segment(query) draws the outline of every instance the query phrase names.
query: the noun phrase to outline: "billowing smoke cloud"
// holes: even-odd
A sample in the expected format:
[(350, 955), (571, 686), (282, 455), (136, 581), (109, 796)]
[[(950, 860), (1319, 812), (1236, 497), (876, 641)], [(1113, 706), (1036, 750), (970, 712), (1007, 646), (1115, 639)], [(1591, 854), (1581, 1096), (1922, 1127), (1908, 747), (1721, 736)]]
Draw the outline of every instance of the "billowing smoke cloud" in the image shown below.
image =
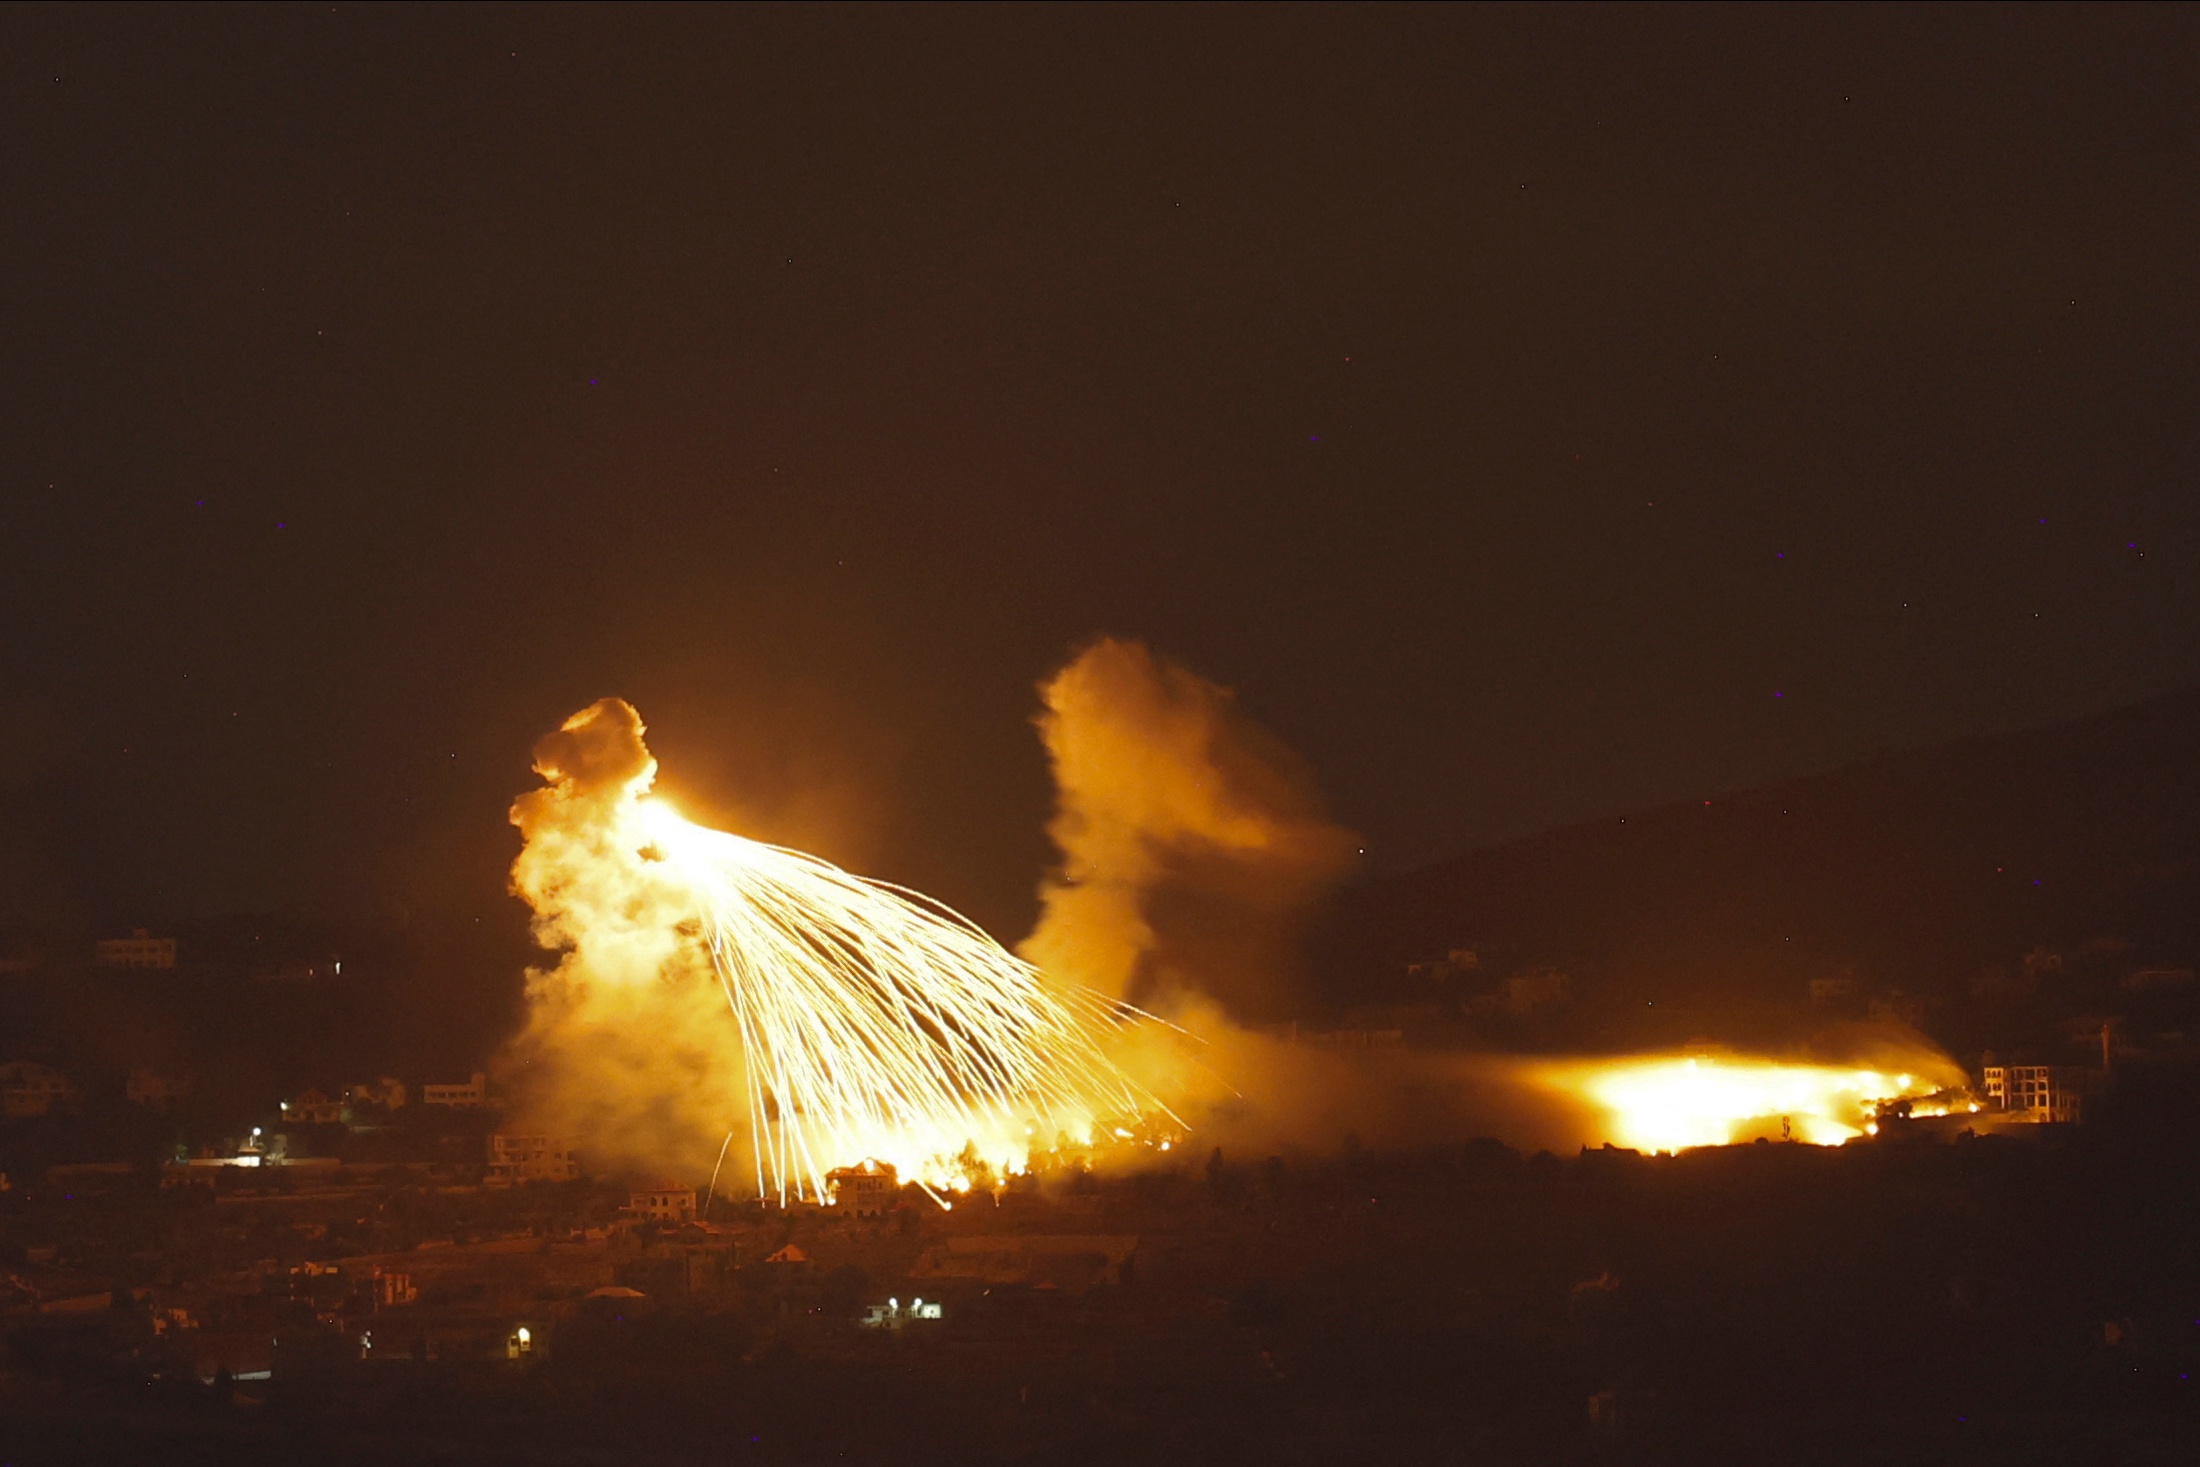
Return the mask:
[(1049, 973), (1119, 997), (1152, 1004), (1179, 990), (1196, 990), (1244, 1021), (1285, 1018), (1298, 1003), (1297, 937), (1308, 905), (1338, 881), (1355, 851), (1355, 837), (1325, 817), (1312, 779), (1296, 756), (1238, 711), (1232, 692), (1162, 659), (1138, 642), (1106, 639), (1094, 642), (1043, 686), (1040, 725), (1058, 788), (1058, 808), (1049, 828), (1063, 860), (1042, 887), (1043, 918), (1021, 950)]
[(1290, 1022), (1305, 1005), (1298, 945), (1308, 911), (1343, 875), (1358, 845), (1354, 835), (1326, 818), (1311, 774), (1291, 751), (1241, 713), (1232, 692), (1175, 665), (1134, 641), (1104, 639), (1091, 644), (1043, 686), (1039, 724), (1057, 783), (1057, 811), (1049, 827), (1062, 861), (1042, 885), (1042, 918), (1021, 951), (1049, 973), (1140, 1004), (1167, 1020), (1127, 1035), (1122, 1060), (1191, 1123), (1196, 1144), (1329, 1151), (1349, 1137), (1392, 1142), (1455, 1133), (1475, 1096), (1501, 1087), (1470, 1085), (1455, 1066), (1385, 1063), (1296, 1041)]
[[(1492, 1134), (1518, 1144), (1559, 1146), (1638, 1136), (1656, 1146), (1729, 1133), (1786, 1135), (1791, 1118), (1831, 1134), (1860, 1126), (1859, 1098), (1930, 1091), (1961, 1076), (1916, 1035), (1845, 1044), (1818, 1064), (1664, 1056), (1544, 1060), (1384, 1047), (1378, 1034), (1300, 1034), (1296, 942), (1305, 912), (1345, 871), (1356, 842), (1326, 817), (1301, 764), (1238, 711), (1231, 694), (1128, 641), (1095, 642), (1045, 685), (1040, 728), (1059, 783), (1059, 809), (1050, 827), (1063, 859), (1043, 887), (1043, 916), (1023, 951), (1058, 983), (1081, 984), (1157, 1014), (1113, 1037), (1111, 1059), (1192, 1128), (1192, 1144), (1246, 1151), (1330, 1151), (1350, 1140), (1390, 1147)], [(744, 1059), (698, 927), (695, 887), (676, 870), (678, 855), (637, 812), (657, 773), (634, 708), (606, 698), (539, 743), (534, 767), (546, 784), (516, 801), (511, 817), (526, 839), (511, 884), (535, 911), (535, 935), (560, 961), (529, 974), (529, 1020), (500, 1067), (529, 1124), (579, 1140), (594, 1161), (702, 1178), (724, 1154), (728, 1183), (751, 1173)], [(1880, 1050), (1899, 1084), (1859, 1093), (1854, 1069)]]
[(501, 1076), (518, 1093), (527, 1123), (582, 1141), (595, 1161), (707, 1175), (729, 1132), (746, 1123), (739, 1048), (731, 1042), (723, 995), (712, 976), (684, 893), (646, 847), (636, 848), (624, 816), (656, 778), (637, 711), (620, 699), (604, 699), (577, 714), (536, 746), (534, 768), (547, 785), (517, 799), (510, 814), (526, 841), (512, 872), (512, 890), (534, 909), (537, 941), (561, 955), (556, 966), (529, 971), (527, 1026), (507, 1052)]
[[(1494, 1134), (1516, 1144), (1564, 1148), (1619, 1137), (1670, 1146), (1672, 1137), (1779, 1134), (1789, 1119), (1824, 1140), (1863, 1123), (1857, 1089), (1909, 1093), (1959, 1083), (1962, 1075), (1918, 1035), (1841, 1036), (1827, 1054), (1767, 1058), (1652, 1056), (1534, 1060), (1502, 1055), (1408, 1049), (1366, 1032), (1303, 1033), (1288, 1020), (1306, 1010), (1296, 958), (1304, 914), (1344, 872), (1356, 841), (1324, 816), (1311, 776), (1295, 757), (1237, 710), (1231, 693), (1125, 640), (1096, 641), (1043, 687), (1042, 734), (1054, 765), (1059, 805), (1050, 829), (1063, 861), (1042, 888), (1043, 917), (1023, 952), (1053, 973), (1135, 1001), (1167, 1020), (1128, 1034), (1123, 1062), (1192, 1125), (1195, 1143), (1232, 1149), (1330, 1151), (1350, 1140), (1394, 1147)], [(1626, 1099), (1628, 1115), (1613, 1111), (1606, 1090)]]

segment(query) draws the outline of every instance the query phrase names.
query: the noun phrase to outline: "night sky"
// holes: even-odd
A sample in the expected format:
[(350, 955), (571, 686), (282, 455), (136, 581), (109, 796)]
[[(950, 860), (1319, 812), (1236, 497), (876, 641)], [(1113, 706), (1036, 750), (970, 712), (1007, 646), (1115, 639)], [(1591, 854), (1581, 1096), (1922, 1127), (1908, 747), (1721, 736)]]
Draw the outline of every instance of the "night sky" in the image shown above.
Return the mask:
[(2200, 14), (2189, 8), (532, 10), (11, 8), (0, 23), (0, 846), (15, 916), (65, 910), (108, 923), (282, 907), (461, 919), (498, 905), (533, 739), (606, 693), (637, 703), (683, 807), (933, 891), (1012, 937), (1030, 922), (1049, 794), (1033, 684), (1095, 633), (1136, 636), (1222, 683), (1306, 758), (1382, 873), (1566, 822), (2139, 700), (2199, 677)]

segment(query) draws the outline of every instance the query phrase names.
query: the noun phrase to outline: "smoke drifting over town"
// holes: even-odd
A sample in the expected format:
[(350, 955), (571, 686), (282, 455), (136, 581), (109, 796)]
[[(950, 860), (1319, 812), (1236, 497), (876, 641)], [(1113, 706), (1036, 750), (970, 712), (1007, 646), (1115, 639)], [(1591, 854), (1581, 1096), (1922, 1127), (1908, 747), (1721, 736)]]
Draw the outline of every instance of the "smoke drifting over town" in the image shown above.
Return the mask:
[(526, 1026), (507, 1049), (502, 1068), (534, 1123), (559, 1134), (584, 1136), (608, 1161), (705, 1172), (745, 1113), (741, 1054), (683, 894), (663, 863), (646, 858), (621, 827), (621, 815), (653, 784), (657, 766), (643, 742), (644, 727), (634, 707), (609, 697), (578, 713), (537, 745), (534, 766), (547, 785), (516, 800), (511, 815), (526, 842), (512, 872), (512, 890), (534, 909), (536, 940), (559, 955), (555, 963), (528, 973)]

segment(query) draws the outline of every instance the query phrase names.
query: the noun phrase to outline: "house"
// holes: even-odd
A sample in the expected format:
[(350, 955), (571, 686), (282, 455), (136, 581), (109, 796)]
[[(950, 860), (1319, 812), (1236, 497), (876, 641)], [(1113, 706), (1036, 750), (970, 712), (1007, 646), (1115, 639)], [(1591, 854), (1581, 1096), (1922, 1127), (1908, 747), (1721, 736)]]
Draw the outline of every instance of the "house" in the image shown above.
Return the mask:
[(1403, 1048), (1404, 1030), (1396, 1028), (1381, 1029), (1349, 1028), (1321, 1031), (1299, 1030), (1295, 1022), (1291, 1026), (1291, 1037), (1311, 1047), (1335, 1051), (1383, 1050)]
[(1571, 1001), (1571, 982), (1568, 974), (1560, 970), (1543, 968), (1507, 977), (1500, 990), (1502, 1007), (1514, 1017), (1530, 1017), (1547, 1008), (1563, 1007)]
[(486, 1078), (484, 1073), (476, 1071), (467, 1082), (460, 1084), (424, 1084), (421, 1088), (421, 1103), (425, 1105), (464, 1109), (478, 1108), (486, 1102)]
[(392, 1077), (382, 1076), (372, 1081), (352, 1085), (345, 1090), (343, 1099), (350, 1106), (372, 1106), (393, 1112), (404, 1107), (407, 1102), (408, 1090), (404, 1083)]
[(2083, 1089), (2091, 1077), (2088, 1071), (2073, 1066), (1986, 1064), (1982, 1069), (1982, 1090), (1989, 1108), (2015, 1114), (2015, 1118), (2038, 1122), (2076, 1122), (2081, 1118)]
[(188, 1080), (173, 1079), (152, 1070), (143, 1068), (132, 1070), (126, 1082), (125, 1093), (130, 1103), (150, 1107), (166, 1107), (174, 1104), (187, 1096), (191, 1087)]
[(635, 1218), (660, 1222), (679, 1223), (694, 1219), (697, 1210), (696, 1195), (693, 1188), (670, 1180), (661, 1180), (650, 1186), (633, 1190), (626, 1209)]
[(317, 1089), (310, 1088), (300, 1093), (296, 1100), (285, 1100), (281, 1107), (282, 1120), (287, 1124), (332, 1124), (340, 1122), (342, 1115), (341, 1103)]
[(730, 1242), (712, 1238), (697, 1244), (658, 1241), (637, 1257), (623, 1261), (615, 1269), (614, 1282), (659, 1299), (701, 1295), (722, 1287), (731, 1273), (735, 1252)]
[(844, 1208), (856, 1216), (879, 1216), (891, 1208), (899, 1192), (897, 1171), (891, 1164), (866, 1159), (861, 1165), (835, 1169), (827, 1174), (828, 1205)]
[(61, 1072), (49, 1066), (32, 1061), (16, 1061), (0, 1066), (0, 1116), (16, 1119), (46, 1116), (57, 1109), (72, 1108), (76, 1098), (74, 1086)]
[(94, 945), (94, 962), (101, 966), (141, 969), (173, 969), (176, 965), (177, 943), (174, 937), (152, 937), (146, 928), (136, 928), (131, 937), (97, 940)]
[(484, 1180), (488, 1186), (505, 1187), (533, 1182), (560, 1182), (574, 1180), (579, 1176), (579, 1168), (572, 1156), (570, 1143), (561, 1138), (547, 1135), (510, 1134), (499, 1132), (488, 1138), (488, 1166)]
[(2136, 969), (2121, 980), (2121, 986), (2128, 991), (2143, 992), (2180, 989), (2191, 986), (2195, 980), (2195, 970), (2189, 967), (2167, 966), (2153, 966)]
[(413, 1303), (419, 1298), (419, 1292), (410, 1273), (390, 1271), (378, 1267), (371, 1270), (359, 1283), (358, 1292), (371, 1311)]
[(928, 1301), (918, 1296), (907, 1307), (897, 1298), (890, 1298), (883, 1303), (868, 1304), (859, 1325), (864, 1328), (898, 1331), (917, 1323), (942, 1320), (945, 1308), (939, 1301)]
[(987, 1235), (950, 1237), (924, 1251), (912, 1271), (912, 1277), (926, 1279), (959, 1279), (991, 1285), (1051, 1286), (1069, 1293), (1082, 1293), (1096, 1285), (1123, 1283), (1140, 1241), (1136, 1235)]

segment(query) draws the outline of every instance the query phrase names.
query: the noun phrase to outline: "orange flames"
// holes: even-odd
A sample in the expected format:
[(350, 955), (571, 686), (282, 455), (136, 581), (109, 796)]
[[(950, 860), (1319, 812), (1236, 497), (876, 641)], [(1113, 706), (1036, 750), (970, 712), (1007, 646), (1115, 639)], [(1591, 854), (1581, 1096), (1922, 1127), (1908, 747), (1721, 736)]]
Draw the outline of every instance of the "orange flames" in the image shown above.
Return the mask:
[(1957, 1103), (1946, 1098), (1964, 1083), (1963, 1073), (1941, 1054), (1921, 1049), (1903, 1058), (1903, 1068), (1802, 1063), (1724, 1055), (1655, 1055), (1539, 1062), (1525, 1067), (1524, 1078), (1545, 1092), (1586, 1102), (1608, 1142), (1647, 1151), (1667, 1151), (1768, 1138), (1831, 1146), (1876, 1131), (1881, 1106), (1908, 1101), (1911, 1115), (1941, 1114)]

